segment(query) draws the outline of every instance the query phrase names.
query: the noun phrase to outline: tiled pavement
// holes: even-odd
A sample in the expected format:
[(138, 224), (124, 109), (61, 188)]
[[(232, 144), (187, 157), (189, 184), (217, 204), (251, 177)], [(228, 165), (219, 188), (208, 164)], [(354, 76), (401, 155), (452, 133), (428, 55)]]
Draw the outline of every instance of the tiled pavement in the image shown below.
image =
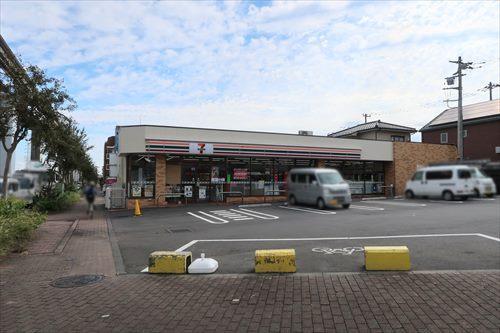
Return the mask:
[[(100, 212), (94, 220), (85, 220), (82, 215), (78, 225), (61, 254), (17, 255), (0, 262), (0, 331), (67, 332), (73, 331), (106, 332), (258, 331), (285, 332), (361, 331), (484, 332), (498, 332), (500, 328), (500, 271), (427, 272), (417, 273), (251, 275), (167, 276), (130, 274), (116, 276), (104, 218)], [(60, 289), (49, 285), (57, 277), (84, 273), (103, 274), (107, 277), (100, 283), (81, 287)], [(66, 214), (68, 219), (74, 211)]]

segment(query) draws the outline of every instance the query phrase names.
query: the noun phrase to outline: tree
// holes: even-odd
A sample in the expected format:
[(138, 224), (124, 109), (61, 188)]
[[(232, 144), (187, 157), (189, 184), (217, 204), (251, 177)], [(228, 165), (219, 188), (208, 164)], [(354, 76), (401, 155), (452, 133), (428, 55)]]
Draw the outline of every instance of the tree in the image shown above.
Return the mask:
[[(67, 118), (63, 112), (72, 111), (76, 106), (75, 102), (67, 93), (59, 80), (47, 76), (45, 72), (36, 66), (31, 65), (23, 69), (16, 69), (8, 73), (0, 72), (0, 90), (2, 100), (0, 104), (0, 137), (2, 145), (6, 152), (6, 162), (3, 177), (3, 196), (7, 198), (8, 186), (8, 175), (13, 153), (21, 141), (27, 138), (30, 130), (34, 133), (49, 133), (54, 131), (58, 123)], [(12, 140), (9, 147), (7, 138)]]

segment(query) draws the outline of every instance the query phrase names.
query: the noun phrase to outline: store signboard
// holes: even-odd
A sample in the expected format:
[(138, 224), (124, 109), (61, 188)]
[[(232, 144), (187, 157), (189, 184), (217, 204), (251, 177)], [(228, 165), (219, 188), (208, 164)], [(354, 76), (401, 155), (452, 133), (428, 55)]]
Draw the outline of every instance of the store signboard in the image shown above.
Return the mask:
[(206, 155), (213, 154), (213, 144), (197, 143), (190, 143), (189, 146), (189, 153), (191, 154), (202, 155)]

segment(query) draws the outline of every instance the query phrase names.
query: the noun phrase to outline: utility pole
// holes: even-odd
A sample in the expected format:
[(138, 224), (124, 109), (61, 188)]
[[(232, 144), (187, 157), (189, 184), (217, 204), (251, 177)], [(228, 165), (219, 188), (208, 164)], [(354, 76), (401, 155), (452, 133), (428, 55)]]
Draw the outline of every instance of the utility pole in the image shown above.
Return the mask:
[(371, 115), (366, 113), (362, 114), (363, 118), (364, 116), (365, 123), (367, 123), (367, 118), (370, 117), (371, 117)]
[(495, 87), (496, 88), (500, 87), (500, 84), (492, 84), (492, 82), (489, 82), (489, 84), (481, 89), (479, 90), (484, 91), (489, 90), (489, 100), (492, 101), (492, 91)]
[(460, 160), (463, 160), (464, 156), (463, 141), (463, 120), (462, 93), (463, 89), (462, 84), (462, 76), (465, 76), (467, 74), (462, 74), (462, 70), (469, 69), (473, 69), (472, 62), (463, 62), (461, 57), (459, 56), (457, 61), (448, 61), (458, 65), (457, 73), (456, 71), (451, 77), (446, 78), (448, 85), (454, 85), (454, 79), (458, 77), (458, 87), (442, 88), (445, 89), (454, 89), (458, 90), (458, 94), (457, 123), (457, 147)]

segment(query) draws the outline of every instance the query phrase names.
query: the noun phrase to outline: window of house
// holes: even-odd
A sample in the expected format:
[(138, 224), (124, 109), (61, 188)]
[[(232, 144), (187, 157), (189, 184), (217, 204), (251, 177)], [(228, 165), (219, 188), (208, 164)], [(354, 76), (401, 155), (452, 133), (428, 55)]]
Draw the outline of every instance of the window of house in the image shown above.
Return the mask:
[(397, 135), (391, 135), (391, 140), (394, 142), (404, 142), (405, 140), (405, 136)]
[(440, 138), (440, 142), (443, 143), (448, 143), (448, 134), (447, 132), (443, 132), (442, 134), (441, 132)]

